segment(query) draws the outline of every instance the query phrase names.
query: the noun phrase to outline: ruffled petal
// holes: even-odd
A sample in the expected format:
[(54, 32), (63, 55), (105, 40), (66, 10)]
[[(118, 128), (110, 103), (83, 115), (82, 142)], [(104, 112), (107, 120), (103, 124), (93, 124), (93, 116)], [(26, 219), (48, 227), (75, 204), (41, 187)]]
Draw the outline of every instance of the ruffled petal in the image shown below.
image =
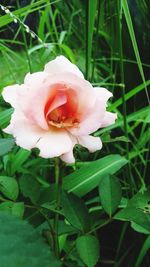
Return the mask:
[(55, 57), (57, 58), (49, 62), (45, 65), (45, 67), (44, 71), (50, 73), (51, 75), (54, 74), (65, 72), (70, 72), (76, 75), (81, 78), (85, 78), (84, 77), (82, 73), (77, 66), (71, 63), (66, 57), (62, 56), (57, 56), (59, 57)]
[[(73, 135), (78, 136), (85, 136), (90, 134), (94, 132), (105, 125), (105, 121), (109, 123), (111, 123), (107, 125), (113, 124), (117, 116), (106, 116), (110, 114), (107, 111), (106, 113), (107, 102), (108, 100), (112, 95), (113, 94), (106, 89), (104, 88), (94, 88), (93, 93), (94, 94), (95, 93), (96, 100), (92, 107), (88, 109), (88, 111), (85, 115), (78, 126), (79, 127), (76, 127), (68, 129)], [(85, 98), (85, 102), (86, 104), (86, 100)]]
[(67, 102), (67, 98), (66, 94), (62, 92), (58, 92), (55, 97), (53, 101), (52, 102), (52, 103), (48, 109), (47, 113), (46, 114), (47, 117), (51, 112), (52, 111), (60, 106), (65, 104)]
[(87, 136), (82, 136), (78, 137), (78, 140), (79, 144), (85, 147), (91, 152), (93, 153), (94, 152), (101, 149), (102, 147), (102, 143), (100, 138), (99, 137)]
[(101, 127), (104, 127), (114, 124), (116, 119), (117, 119), (117, 114), (116, 113), (106, 112), (105, 111), (105, 115), (101, 125)]
[(101, 122), (103, 121), (106, 110), (105, 104), (98, 99), (97, 100), (95, 104), (89, 111), (77, 127), (72, 128), (68, 128), (68, 132), (69, 130), (73, 135), (78, 136), (85, 136), (94, 132), (100, 128), (101, 126)]
[(44, 113), (44, 109), (47, 102), (50, 99), (54, 92), (55, 88), (60, 87), (62, 84), (62, 88), (66, 88), (66, 90), (74, 90), (76, 93), (78, 101), (78, 112), (82, 117), (84, 113), (85, 112), (92, 107), (95, 101), (96, 97), (93, 93), (93, 88), (91, 84), (87, 81), (71, 73), (64, 73), (66, 72), (58, 74), (50, 75), (45, 79), (44, 80), (42, 84), (38, 83), (37, 84), (36, 86), (32, 86), (31, 90), (28, 91), (28, 96), (27, 94), (26, 100), (22, 101), (22, 109), (27, 118), (38, 124), (42, 129), (48, 130), (48, 126)]

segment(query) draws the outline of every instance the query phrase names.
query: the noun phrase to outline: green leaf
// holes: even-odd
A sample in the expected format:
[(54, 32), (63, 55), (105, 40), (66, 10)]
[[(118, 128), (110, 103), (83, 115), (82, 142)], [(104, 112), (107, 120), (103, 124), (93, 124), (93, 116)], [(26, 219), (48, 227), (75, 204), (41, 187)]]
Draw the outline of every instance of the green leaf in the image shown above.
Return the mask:
[(60, 253), (62, 251), (65, 245), (67, 238), (67, 234), (63, 234), (65, 235), (60, 235), (59, 238), (59, 247)]
[(121, 200), (121, 186), (119, 181), (116, 177), (110, 176), (106, 176), (101, 179), (99, 186), (99, 191), (101, 203), (103, 208), (107, 214), (111, 217), (112, 215), (116, 210)]
[(31, 199), (32, 203), (34, 203), (34, 205), (39, 197), (40, 191), (40, 185), (38, 181), (37, 182), (36, 178), (29, 174), (28, 175), (24, 175), (19, 179), (19, 183), (21, 191), (23, 195), (23, 196), (28, 197)]
[(1, 247), (0, 251), (1, 267), (26, 267), (30, 266), (35, 267), (40, 267), (42, 266), (47, 267), (51, 266), (55, 267), (59, 267), (62, 265), (54, 257), (48, 246), (34, 228), (26, 222), (15, 217), (11, 215), (0, 212), (0, 230), (1, 228), (0, 237), (0, 241)]
[(131, 222), (131, 227), (136, 231), (140, 233), (146, 234), (150, 235), (150, 231), (147, 230), (143, 227), (134, 222)]
[(83, 196), (98, 186), (102, 178), (107, 176), (108, 175), (116, 173), (117, 171), (127, 163), (127, 160), (119, 155), (110, 155), (103, 158), (90, 163), (87, 165), (80, 168), (80, 169), (69, 175), (64, 178), (64, 189), (69, 192), (73, 192), (77, 195), (79, 196)]
[(128, 221), (133, 222), (144, 228), (146, 231), (150, 231), (150, 215), (145, 213), (141, 210), (137, 208), (133, 207), (128, 207), (124, 209), (117, 213), (114, 217), (114, 219), (120, 220), (123, 221)]
[(0, 176), (0, 192), (2, 192), (2, 194), (3, 194), (8, 198), (12, 200), (16, 200), (18, 196), (19, 192), (19, 190), (17, 182), (14, 178), (6, 176)]
[(76, 247), (80, 257), (85, 264), (89, 267), (94, 267), (99, 259), (100, 253), (99, 243), (96, 237), (91, 235), (85, 235), (78, 238), (77, 237), (76, 243)]
[(9, 138), (5, 139), (0, 138), (0, 156), (2, 156), (6, 154), (11, 151), (15, 143), (13, 138)]
[[(81, 260), (77, 251), (76, 247), (75, 247), (74, 248), (75, 243), (74, 241), (68, 241), (68, 239), (65, 247), (65, 251), (68, 256), (69, 253), (69, 259), (64, 263), (66, 263), (66, 267), (85, 267), (85, 265), (82, 260)], [(71, 248), (74, 247), (71, 252), (70, 253), (70, 248)]]
[(143, 192), (145, 193), (139, 192), (130, 199), (127, 206), (129, 207), (133, 207), (142, 209), (144, 212), (144, 208), (147, 207), (149, 207), (150, 208), (149, 204), (150, 198), (150, 190), (146, 190), (148, 191)]
[(13, 108), (11, 108), (0, 112), (0, 128), (2, 128), (7, 127), (5, 126), (9, 123), (11, 116), (11, 115), (13, 112)]
[(32, 174), (25, 174), (19, 179), (19, 183), (21, 191), (23, 195), (24, 196), (30, 198), (30, 199), (33, 204), (37, 204), (40, 205), (46, 203), (50, 204), (52, 201), (54, 202), (56, 198), (56, 186), (51, 184), (50, 186), (44, 187), (38, 182), (35, 176), (32, 176)]
[(45, 188), (41, 188), (39, 197), (37, 201), (38, 204), (43, 205), (45, 203), (49, 203), (53, 202), (53, 204), (56, 200), (56, 195), (57, 189), (55, 184), (51, 184), (50, 186)]
[(88, 231), (90, 228), (90, 218), (88, 212), (88, 210), (84, 203), (84, 201), (72, 193), (68, 194), (64, 192), (63, 192), (61, 201), (63, 210), (63, 212), (66, 218), (70, 223), (72, 225), (78, 229), (84, 232)]
[(144, 122), (146, 123), (150, 123), (150, 114), (148, 114), (145, 119)]
[(60, 48), (62, 48), (65, 52), (67, 56), (71, 61), (71, 62), (75, 64), (75, 59), (74, 54), (70, 47), (65, 44), (60, 44), (60, 46), (59, 44)]
[(79, 231), (77, 230), (72, 226), (69, 224), (68, 223), (66, 220), (59, 220), (58, 229), (58, 234), (59, 236), (65, 234), (73, 234), (77, 232)]
[[(144, 228), (143, 232), (144, 234), (144, 231), (149, 232), (150, 230), (150, 207), (149, 203), (150, 197), (150, 191), (146, 191), (145, 193), (138, 192), (135, 196), (128, 201), (127, 207), (118, 212), (114, 217), (114, 219), (125, 221), (130, 221), (132, 224), (132, 222), (141, 227)], [(135, 231), (137, 227), (134, 227)], [(138, 231), (139, 233), (139, 228)]]
[(7, 213), (10, 214), (14, 215), (20, 218), (22, 218), (24, 213), (24, 203), (22, 202), (17, 202), (15, 203), (11, 201), (7, 201), (0, 204), (0, 209), (1, 213), (2, 211)]
[(27, 151), (27, 150), (21, 148), (14, 156), (11, 162), (12, 163), (11, 166), (11, 172), (12, 176), (15, 172), (19, 171), (19, 170), (24, 162), (27, 160), (31, 153), (31, 151)]

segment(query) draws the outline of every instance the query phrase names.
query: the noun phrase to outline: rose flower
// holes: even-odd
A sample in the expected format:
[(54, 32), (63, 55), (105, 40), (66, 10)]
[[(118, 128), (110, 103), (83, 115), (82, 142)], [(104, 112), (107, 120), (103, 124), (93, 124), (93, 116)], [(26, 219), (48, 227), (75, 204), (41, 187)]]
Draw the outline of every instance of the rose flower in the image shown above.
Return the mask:
[(31, 74), (27, 74), (24, 81), (24, 84), (19, 85), (17, 84), (5, 87), (2, 94), (6, 102), (10, 103), (14, 109), (9, 126), (3, 130), (6, 132), (15, 136), (16, 144), (25, 149), (30, 150), (37, 147), (40, 151), (40, 156), (44, 158), (50, 158), (60, 156), (62, 160), (68, 163), (74, 162), (73, 149), (76, 143), (85, 147), (91, 152), (101, 149), (102, 145), (101, 141), (99, 137), (94, 137), (89, 135), (100, 128), (113, 124), (117, 115), (106, 111), (107, 101), (112, 95), (106, 88), (93, 88), (91, 84), (86, 80), (79, 69), (67, 59), (63, 56), (59, 56), (45, 65), (44, 71), (38, 72)]

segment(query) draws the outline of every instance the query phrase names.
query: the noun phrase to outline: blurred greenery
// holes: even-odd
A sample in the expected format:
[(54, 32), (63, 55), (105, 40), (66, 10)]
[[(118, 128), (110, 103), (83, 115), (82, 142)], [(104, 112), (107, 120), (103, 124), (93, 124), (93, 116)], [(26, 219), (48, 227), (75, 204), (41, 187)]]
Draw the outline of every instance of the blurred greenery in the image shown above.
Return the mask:
[[(86, 149), (76, 146), (75, 150), (76, 164), (68, 164), (60, 163), (61, 175), (64, 179), (62, 198), (58, 202), (55, 183), (56, 163), (53, 159), (49, 160), (40, 158), (36, 150), (27, 151), (16, 146), (12, 137), (6, 135), (2, 130), (9, 122), (13, 109), (0, 97), (0, 222), (1, 226), (0, 247), (2, 244), (1, 257), (1, 267), (45, 266), (60, 266), (69, 267), (86, 266), (141, 267), (150, 266), (150, 256), (147, 252), (150, 248), (150, 209), (149, 176), (148, 167), (149, 163), (150, 111), (149, 91), (150, 55), (149, 51), (150, 35), (150, 0), (65, 0), (19, 0), (2, 0), (0, 8), (0, 93), (5, 86), (23, 82), (26, 73), (42, 70), (45, 64), (58, 55), (62, 54), (79, 67), (87, 78), (95, 86), (108, 88), (113, 94), (112, 103), (108, 103), (108, 110), (118, 113), (118, 120), (114, 125), (97, 131), (93, 135), (102, 137), (103, 143), (103, 150), (90, 154)], [(56, 236), (55, 227), (59, 229), (58, 244), (60, 252), (58, 265), (55, 256), (48, 250), (55, 250)], [(3, 10), (7, 6), (12, 13), (10, 14)], [(54, 226), (55, 218), (59, 218), (59, 224)], [(27, 32), (26, 24), (29, 28), (29, 32)], [(103, 183), (99, 190), (99, 184)]]

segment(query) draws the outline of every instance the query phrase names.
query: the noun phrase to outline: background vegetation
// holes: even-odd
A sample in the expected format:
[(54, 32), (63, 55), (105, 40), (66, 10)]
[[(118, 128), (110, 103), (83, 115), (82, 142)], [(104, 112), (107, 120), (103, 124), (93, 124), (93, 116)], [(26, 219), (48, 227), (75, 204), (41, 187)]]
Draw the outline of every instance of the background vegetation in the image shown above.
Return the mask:
[[(106, 87), (112, 92), (114, 96), (108, 110), (118, 113), (118, 119), (115, 125), (97, 131), (94, 135), (102, 138), (104, 144), (102, 150), (92, 154), (88, 153), (86, 149), (79, 147), (75, 148), (76, 164), (66, 166), (56, 159), (48, 160), (37, 157), (37, 150), (27, 151), (16, 146), (12, 137), (5, 135), (2, 130), (9, 122), (13, 110), (0, 97), (0, 193), (0, 217), (1, 267), (52, 266), (85, 266), (144, 267), (150, 265), (150, 257), (148, 253), (150, 246), (150, 199), (148, 166), (149, 162), (150, 112), (149, 86), (150, 60), (149, 48), (150, 38), (150, 2), (146, 0), (110, 0), (106, 1), (102, 0), (59, 0), (53, 1), (45, 0), (9, 1), (1, 1), (0, 18), (0, 91), (6, 86), (16, 83), (22, 83), (26, 73), (42, 70), (46, 62), (61, 54), (79, 66), (89, 81), (94, 85)], [(63, 190), (60, 200), (56, 199), (56, 186), (54, 182), (59, 175), (63, 178)], [(60, 219), (58, 225), (52, 224)], [(7, 5), (11, 13), (6, 10)], [(55, 253), (50, 252), (54, 249)]]

